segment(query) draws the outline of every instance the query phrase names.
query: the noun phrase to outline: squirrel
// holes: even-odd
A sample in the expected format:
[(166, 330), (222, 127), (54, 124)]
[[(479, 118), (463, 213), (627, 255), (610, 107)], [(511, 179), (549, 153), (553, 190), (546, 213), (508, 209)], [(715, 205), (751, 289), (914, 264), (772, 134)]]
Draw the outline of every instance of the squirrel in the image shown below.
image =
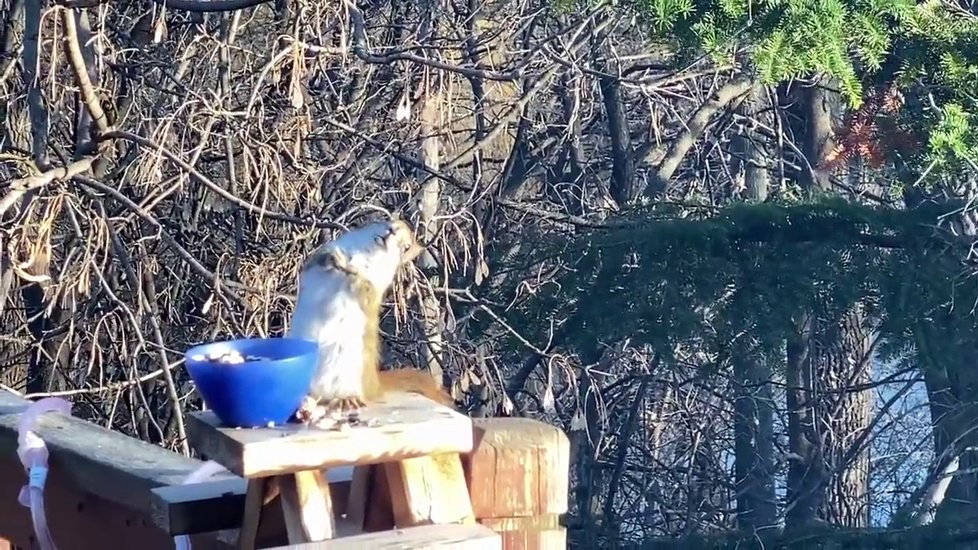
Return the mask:
[[(455, 401), (430, 375), (420, 370), (410, 368), (380, 371), (379, 321), (382, 298), (392, 285), (398, 269), (415, 258), (422, 250), (409, 226), (402, 220), (396, 218), (389, 221), (372, 223), (353, 230), (318, 248), (301, 267), (297, 304), (292, 316), (290, 335), (317, 341), (320, 347), (319, 363), (308, 394), (314, 403), (304, 403), (298, 414), (311, 422), (315, 405), (322, 402), (328, 410), (354, 411), (389, 392), (416, 393), (455, 410)], [(262, 499), (265, 506), (281, 492), (278, 483), (272, 480), (266, 488)]]
[(383, 298), (392, 285), (399, 268), (414, 259), (422, 250), (409, 226), (400, 218), (370, 223), (350, 231), (314, 251), (300, 269), (297, 304), (292, 316), (290, 335), (319, 342), (319, 363), (309, 390), (309, 398), (299, 414), (308, 418), (316, 404), (324, 405), (327, 411), (355, 412), (390, 389), (387, 385), (406, 385), (412, 389), (423, 390), (428, 397), (439, 396), (432, 391), (439, 389), (432, 378), (432, 388), (414, 375), (428, 376), (417, 371), (406, 374), (380, 374), (380, 311)]

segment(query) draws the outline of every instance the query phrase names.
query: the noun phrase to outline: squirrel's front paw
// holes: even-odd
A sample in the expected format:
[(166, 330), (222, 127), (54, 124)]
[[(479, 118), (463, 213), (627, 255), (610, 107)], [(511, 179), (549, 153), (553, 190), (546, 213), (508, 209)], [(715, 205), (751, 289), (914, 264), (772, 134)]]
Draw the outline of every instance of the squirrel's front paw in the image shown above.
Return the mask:
[(343, 397), (332, 399), (326, 403), (326, 408), (331, 412), (338, 411), (349, 414), (359, 412), (360, 409), (366, 406), (366, 404), (361, 397)]
[(327, 265), (332, 268), (347, 273), (352, 273), (352, 268), (348, 257), (342, 250), (331, 248), (326, 253), (326, 257)]
[(310, 424), (316, 417), (321, 415), (321, 411), (318, 411), (318, 404), (316, 400), (310, 396), (306, 396), (295, 414), (296, 419), (303, 424)]

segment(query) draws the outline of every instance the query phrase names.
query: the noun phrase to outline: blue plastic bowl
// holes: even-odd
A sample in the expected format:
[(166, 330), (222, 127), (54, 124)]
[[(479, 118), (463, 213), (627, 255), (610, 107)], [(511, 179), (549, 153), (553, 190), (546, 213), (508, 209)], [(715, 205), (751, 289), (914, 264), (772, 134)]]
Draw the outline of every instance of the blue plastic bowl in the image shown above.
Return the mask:
[[(205, 403), (226, 427), (266, 427), (269, 423), (284, 424), (298, 409), (308, 392), (317, 364), (319, 347), (315, 342), (293, 338), (246, 338), (199, 345), (184, 352), (187, 369)], [(247, 357), (258, 357), (262, 359), (233, 364), (206, 359), (210, 356), (220, 355), (233, 351)]]

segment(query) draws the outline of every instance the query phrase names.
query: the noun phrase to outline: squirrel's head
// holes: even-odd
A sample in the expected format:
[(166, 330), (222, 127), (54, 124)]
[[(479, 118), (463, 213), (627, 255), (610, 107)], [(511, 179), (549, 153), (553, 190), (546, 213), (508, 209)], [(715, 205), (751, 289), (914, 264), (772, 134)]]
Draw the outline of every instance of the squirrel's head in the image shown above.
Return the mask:
[(402, 254), (401, 263), (407, 263), (412, 261), (423, 251), (423, 247), (417, 241), (414, 231), (404, 220), (396, 217), (389, 221), (389, 231), (385, 238), (394, 241), (387, 243), (387, 247), (393, 245), (398, 247)]
[(346, 232), (333, 241), (318, 248), (305, 263), (304, 270), (339, 270), (367, 279), (377, 288), (383, 290), (391, 285), (398, 270), (401, 266), (410, 262), (420, 254), (423, 248), (417, 241), (413, 229), (404, 221), (396, 217), (389, 220), (373, 222)]

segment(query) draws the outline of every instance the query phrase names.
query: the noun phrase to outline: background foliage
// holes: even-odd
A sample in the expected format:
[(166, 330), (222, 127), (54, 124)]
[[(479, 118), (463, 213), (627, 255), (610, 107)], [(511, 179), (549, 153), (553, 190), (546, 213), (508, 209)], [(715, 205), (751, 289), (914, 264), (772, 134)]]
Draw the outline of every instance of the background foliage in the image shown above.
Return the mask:
[[(973, 244), (976, 227), (978, 8), (968, 0), (725, 0), (521, 1), (442, 0), (347, 2), (216, 0), (104, 2), (1, 0), (0, 234), (0, 383), (19, 394), (69, 396), (86, 415), (116, 429), (187, 453), (181, 415), (200, 401), (181, 366), (182, 349), (202, 340), (285, 331), (301, 258), (325, 238), (385, 211), (399, 211), (416, 224), (429, 251), (396, 287), (385, 316), (386, 365), (425, 368), (447, 385), (470, 414), (520, 414), (542, 418), (568, 429), (574, 448), (572, 527), (576, 542), (752, 541), (770, 533), (847, 537), (825, 527), (864, 529), (951, 523), (943, 532), (963, 544), (977, 510), (973, 388), (978, 387)], [(888, 530), (859, 540), (889, 548), (895, 535)]]

